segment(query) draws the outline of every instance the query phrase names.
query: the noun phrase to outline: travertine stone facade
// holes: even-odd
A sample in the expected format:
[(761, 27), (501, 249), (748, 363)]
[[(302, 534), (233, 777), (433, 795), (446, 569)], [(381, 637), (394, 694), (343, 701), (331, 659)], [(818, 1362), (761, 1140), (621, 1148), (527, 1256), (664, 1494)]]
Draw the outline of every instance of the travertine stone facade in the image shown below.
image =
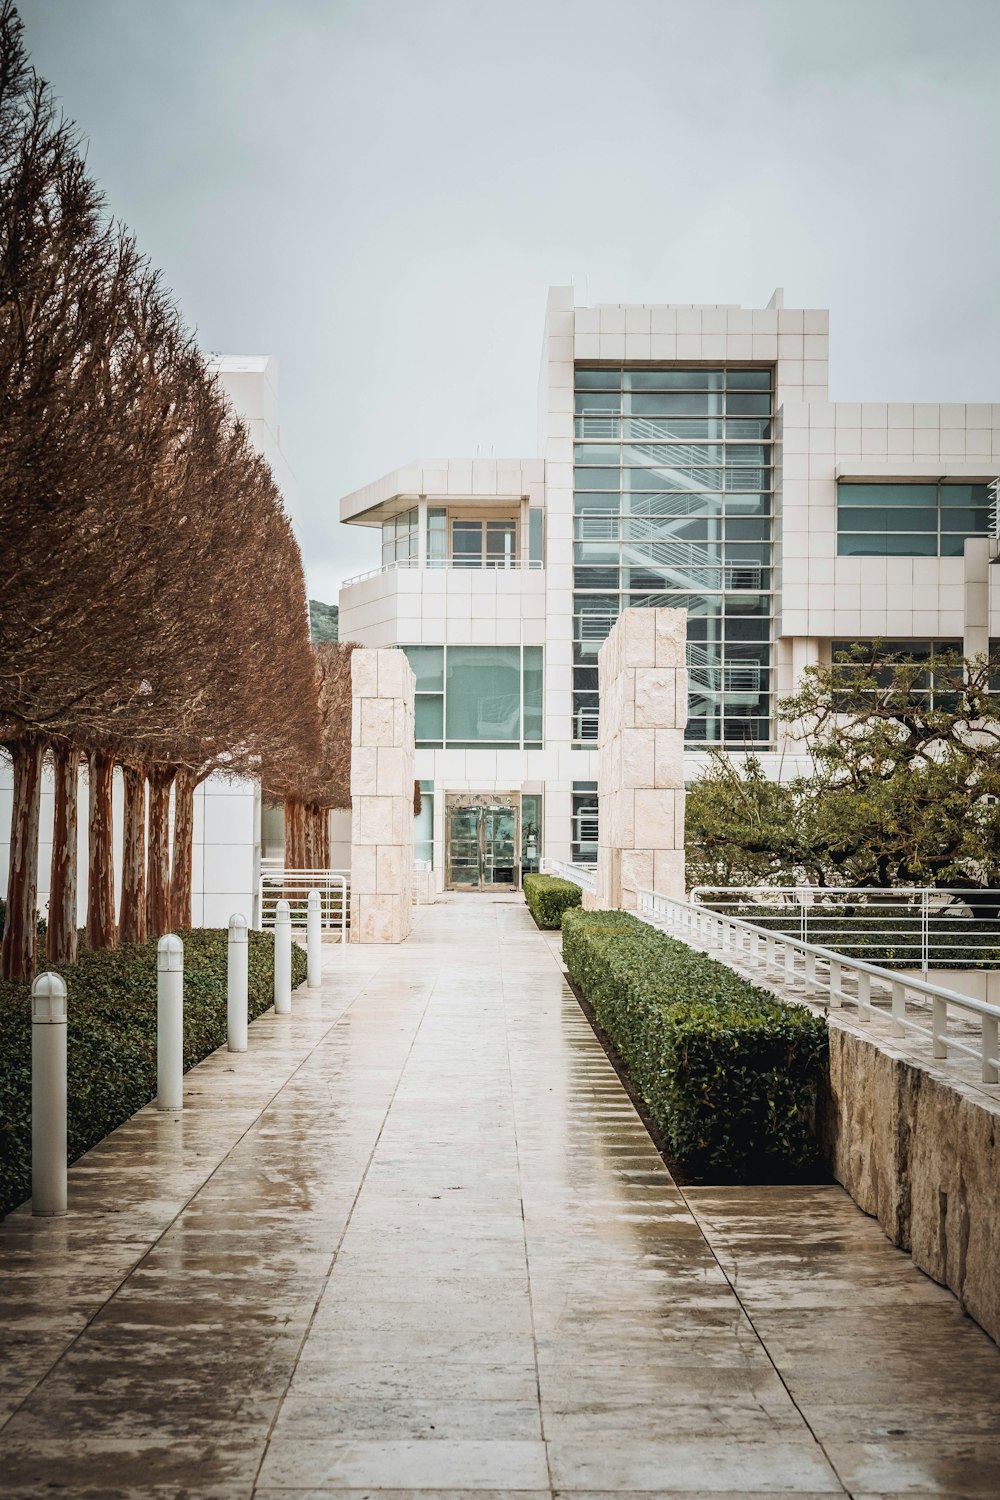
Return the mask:
[(989, 1090), (947, 1077), (930, 1062), (914, 1060), (889, 1038), (861, 1036), (849, 1021), (830, 1016), (830, 1089), (823, 1113), (826, 1145), (833, 1173), (865, 1211), (876, 1217), (892, 1243), (911, 1252), (915, 1265), (956, 1294), (965, 1310), (996, 1340), (1000, 1341), (1000, 1283), (995, 1272), (1000, 1245), (1000, 1102), (988, 1096)]
[(405, 940), (411, 929), (413, 867), (414, 709), (414, 675), (401, 649), (359, 649), (352, 654), (352, 754), (351, 941), (366, 943), (397, 943)]
[(680, 898), (684, 897), (684, 774), (683, 733), (687, 718), (688, 685), (685, 664), (686, 610), (645, 608), (624, 610), (598, 655), (601, 709), (598, 761), (599, 833), (596, 904), (600, 909), (635, 908), (638, 888)]

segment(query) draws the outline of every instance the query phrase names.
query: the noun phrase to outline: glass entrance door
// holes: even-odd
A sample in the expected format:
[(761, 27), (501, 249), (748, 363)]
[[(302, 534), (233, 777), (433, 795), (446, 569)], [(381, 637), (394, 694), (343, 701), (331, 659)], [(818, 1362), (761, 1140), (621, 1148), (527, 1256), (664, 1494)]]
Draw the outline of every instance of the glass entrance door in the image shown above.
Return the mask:
[(520, 885), (520, 862), (519, 797), (503, 794), (455, 794), (447, 803), (447, 887), (456, 890), (513, 890)]

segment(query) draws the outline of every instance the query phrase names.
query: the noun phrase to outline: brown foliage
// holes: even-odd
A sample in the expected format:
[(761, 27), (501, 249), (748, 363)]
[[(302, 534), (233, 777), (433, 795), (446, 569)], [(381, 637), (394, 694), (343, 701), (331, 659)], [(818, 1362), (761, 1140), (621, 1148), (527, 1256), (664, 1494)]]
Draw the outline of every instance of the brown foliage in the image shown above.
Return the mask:
[[(171, 872), (165, 788), (181, 773), (184, 798), (212, 769), (253, 776), (266, 764), (284, 764), (291, 776), (311, 774), (322, 758), (301, 557), (272, 476), (231, 411), (173, 304), (125, 230), (109, 221), (100, 193), (86, 174), (74, 127), (60, 119), (50, 92), (29, 67), (14, 5), (0, 0), (0, 535), (0, 741), (13, 759), (24, 856), (13, 867), (3, 973), (24, 978), (32, 973), (34, 917), (24, 905), (37, 886), (37, 846), (29, 849), (36, 746), (59, 751), (57, 793), (58, 950), (68, 955), (69, 892), (76, 884), (66, 757), (87, 756), (91, 768), (89, 942), (104, 947), (116, 941), (110, 830), (110, 775), (114, 762), (128, 768), (129, 806), (122, 918), (128, 936), (166, 930), (173, 893), (180, 913), (190, 911), (190, 820), (181, 817)], [(141, 811), (147, 778), (152, 788), (147, 852)]]

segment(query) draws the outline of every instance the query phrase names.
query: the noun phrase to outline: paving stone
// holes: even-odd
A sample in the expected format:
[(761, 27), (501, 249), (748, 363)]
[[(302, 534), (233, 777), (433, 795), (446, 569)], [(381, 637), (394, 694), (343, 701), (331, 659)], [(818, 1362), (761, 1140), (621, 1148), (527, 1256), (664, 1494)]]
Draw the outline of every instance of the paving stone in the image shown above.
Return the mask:
[(546, 1500), (644, 1500), (959, 1495), (978, 1500), (1000, 1493), (1000, 1352), (835, 1186), (679, 1189), (669, 1176), (565, 982), (556, 937), (537, 932), (519, 899), (456, 897), (417, 910), (414, 934), (403, 946), (328, 948), (322, 990), (296, 993), (291, 1017), (264, 1016), (252, 1025), (247, 1055), (217, 1054), (187, 1076), (182, 1117), (140, 1113), (70, 1171), (70, 1216), (43, 1222), (18, 1211), (0, 1226), (0, 1262), (8, 1269), (0, 1307), (0, 1474), (13, 1500), (62, 1492), (107, 1500), (405, 1500)]

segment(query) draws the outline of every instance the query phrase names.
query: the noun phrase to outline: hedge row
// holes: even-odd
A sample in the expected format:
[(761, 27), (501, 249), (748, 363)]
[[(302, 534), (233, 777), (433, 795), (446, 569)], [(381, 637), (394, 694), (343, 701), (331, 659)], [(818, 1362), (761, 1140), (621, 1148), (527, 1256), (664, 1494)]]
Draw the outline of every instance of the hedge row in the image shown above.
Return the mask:
[(542, 929), (559, 929), (563, 912), (580, 906), (582, 897), (581, 889), (571, 882), (553, 876), (541, 874), (526, 874), (523, 879), (525, 901), (538, 927)]
[[(77, 966), (58, 970), (66, 980), (68, 993), (68, 1157), (74, 1161), (154, 1097), (156, 1092), (156, 941), (81, 955)], [(30, 987), (22, 983), (0, 982), (0, 1216), (30, 1196), (31, 1078)], [(179, 933), (184, 943), (184, 1065), (186, 1070), (227, 1041), (227, 931), (199, 929)], [(249, 1014), (253, 1020), (273, 1005), (273, 935), (249, 932)], [(306, 957), (297, 944), (292, 945), (292, 986), (306, 978)]]
[(569, 973), (609, 1038), (676, 1160), (691, 1171), (744, 1179), (796, 1176), (816, 1165), (820, 1155), (816, 1130), (817, 1093), (827, 1067), (827, 1032), (824, 1020), (801, 1005), (789, 1005), (737, 976), (728, 968), (625, 913), (571, 911), (563, 919), (563, 954)]

